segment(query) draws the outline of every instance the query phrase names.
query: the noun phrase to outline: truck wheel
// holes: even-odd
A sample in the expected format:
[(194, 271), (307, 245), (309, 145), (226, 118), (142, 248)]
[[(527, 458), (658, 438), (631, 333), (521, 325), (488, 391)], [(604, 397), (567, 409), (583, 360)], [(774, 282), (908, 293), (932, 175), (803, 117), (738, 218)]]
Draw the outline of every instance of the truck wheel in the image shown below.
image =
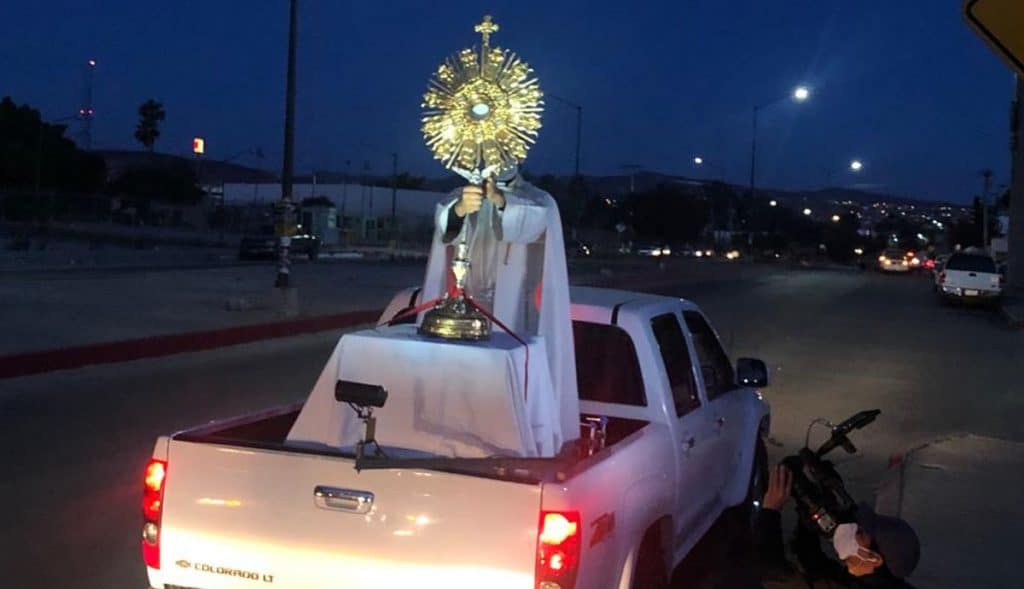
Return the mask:
[(669, 582), (665, 565), (664, 553), (656, 534), (652, 532), (648, 532), (639, 549), (637, 557), (638, 559), (632, 585), (632, 589), (666, 589)]
[(755, 446), (750, 479), (747, 494), (744, 500), (743, 509), (747, 512), (749, 523), (752, 528), (756, 527), (764, 494), (767, 488), (768, 476), (768, 462), (767, 451), (763, 439), (758, 436)]

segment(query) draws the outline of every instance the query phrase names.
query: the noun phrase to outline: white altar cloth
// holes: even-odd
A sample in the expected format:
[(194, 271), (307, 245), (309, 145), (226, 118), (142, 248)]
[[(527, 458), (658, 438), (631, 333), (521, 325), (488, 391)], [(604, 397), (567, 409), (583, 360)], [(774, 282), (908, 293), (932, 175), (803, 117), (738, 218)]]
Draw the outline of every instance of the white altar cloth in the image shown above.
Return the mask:
[(351, 333), (342, 336), (287, 437), (287, 443), (345, 448), (353, 447), (362, 435), (362, 425), (352, 408), (335, 400), (335, 384), (339, 379), (383, 386), (389, 395), (383, 408), (375, 409), (377, 442), (385, 448), (399, 448), (448, 457), (518, 456), (522, 457), (553, 456), (565, 438), (560, 431), (558, 409), (549, 374), (543, 338), (528, 338), (529, 354), (528, 396), (524, 394), (526, 349), (508, 334), (495, 331), (488, 342), (458, 342), (421, 337), (413, 325), (397, 325)]

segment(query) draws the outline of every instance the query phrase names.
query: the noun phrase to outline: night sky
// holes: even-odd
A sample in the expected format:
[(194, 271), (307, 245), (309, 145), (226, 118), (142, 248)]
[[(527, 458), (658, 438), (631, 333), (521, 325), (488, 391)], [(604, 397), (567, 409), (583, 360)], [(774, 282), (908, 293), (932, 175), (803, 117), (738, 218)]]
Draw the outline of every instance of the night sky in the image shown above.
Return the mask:
[[(812, 99), (800, 105), (784, 99), (762, 111), (759, 139), (759, 186), (814, 189), (827, 183), (928, 199), (967, 201), (980, 187), (979, 169), (992, 167), (996, 185), (1008, 183), (1007, 116), (1014, 82), (1010, 70), (966, 27), (960, 14), (961, 1), (716, 0), (655, 2), (387, 1), (304, 0), (300, 2), (296, 152), (296, 170), (360, 168), (367, 159), (375, 172), (390, 173), (390, 152), (398, 150), (401, 169), (432, 177), (445, 174), (424, 146), (419, 131), (419, 103), (427, 78), (446, 55), (479, 41), (471, 27), (488, 11), (502, 28), (491, 43), (516, 51), (534, 67), (544, 89), (584, 105), (582, 168), (586, 174), (618, 174), (626, 163), (675, 174), (724, 176), (742, 184), (748, 177), (752, 106), (786, 97), (797, 83), (812, 87)], [(163, 102), (168, 113), (157, 151), (187, 154), (194, 134), (206, 136), (208, 157), (221, 158), (261, 145), (266, 158), (242, 157), (238, 162), (279, 170), (282, 147), (287, 0), (139, 2), (135, 0), (39, 1), (5, 3), (0, 12), (0, 93), (40, 108), (49, 120), (74, 114), (82, 100), (85, 60), (96, 58), (94, 147), (138, 149), (132, 136), (139, 103), (151, 97)], [(527, 161), (530, 171), (569, 174), (573, 168), (576, 112), (549, 99), (539, 142)], [(861, 158), (866, 168), (856, 176), (846, 170), (851, 158)], [(691, 162), (696, 153), (717, 166), (698, 171)]]

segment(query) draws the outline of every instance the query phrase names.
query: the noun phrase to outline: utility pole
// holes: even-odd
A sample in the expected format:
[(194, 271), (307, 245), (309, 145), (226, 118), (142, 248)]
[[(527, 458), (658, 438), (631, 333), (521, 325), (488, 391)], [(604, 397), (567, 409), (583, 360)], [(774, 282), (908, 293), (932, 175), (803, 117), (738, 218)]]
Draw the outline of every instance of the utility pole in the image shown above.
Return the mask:
[(1011, 118), (1011, 172), (1008, 243), (1008, 262), (1007, 277), (1009, 290), (1018, 294), (1024, 293), (1024, 144), (1024, 78), (1018, 76), (1016, 80), (1015, 99), (1012, 105)]
[(984, 169), (979, 172), (983, 180), (983, 184), (981, 196), (982, 212), (982, 231), (983, 241), (982, 246), (986, 251), (990, 251), (989, 245), (990, 241), (989, 230), (989, 195), (991, 182), (991, 178), (993, 173), (992, 169)]
[(396, 220), (397, 182), (398, 184), (398, 155), (396, 151), (392, 153), (393, 166), (392, 189), (391, 214), (391, 219), (390, 223), (391, 227), (391, 240), (396, 248), (398, 235)]
[(275, 287), (284, 289), (290, 287), (290, 259), (289, 255), (290, 237), (293, 230), (294, 205), (292, 201), (294, 133), (295, 82), (297, 16), (297, 0), (290, 0), (287, 77), (286, 84), (286, 98), (282, 176), (282, 193), (280, 207), (280, 255)]
[(751, 159), (749, 185), (749, 194), (751, 199), (755, 196), (756, 184), (756, 153), (757, 139), (758, 113), (761, 106), (755, 105), (753, 109), (752, 140), (751, 151)]

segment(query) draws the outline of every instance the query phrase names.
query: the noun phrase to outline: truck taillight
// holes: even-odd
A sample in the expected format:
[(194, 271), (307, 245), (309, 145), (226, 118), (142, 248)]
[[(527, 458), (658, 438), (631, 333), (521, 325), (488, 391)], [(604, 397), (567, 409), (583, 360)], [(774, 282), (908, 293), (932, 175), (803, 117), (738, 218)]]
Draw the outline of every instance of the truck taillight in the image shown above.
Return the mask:
[(144, 485), (142, 507), (144, 522), (142, 536), (142, 550), (144, 560), (147, 566), (158, 569), (160, 568), (160, 530), (163, 496), (167, 471), (167, 461), (151, 459), (147, 465), (144, 474)]
[(574, 587), (579, 566), (581, 539), (580, 515), (578, 511), (558, 512), (545, 511), (541, 513), (538, 534), (536, 567), (535, 576), (537, 589), (570, 589)]

